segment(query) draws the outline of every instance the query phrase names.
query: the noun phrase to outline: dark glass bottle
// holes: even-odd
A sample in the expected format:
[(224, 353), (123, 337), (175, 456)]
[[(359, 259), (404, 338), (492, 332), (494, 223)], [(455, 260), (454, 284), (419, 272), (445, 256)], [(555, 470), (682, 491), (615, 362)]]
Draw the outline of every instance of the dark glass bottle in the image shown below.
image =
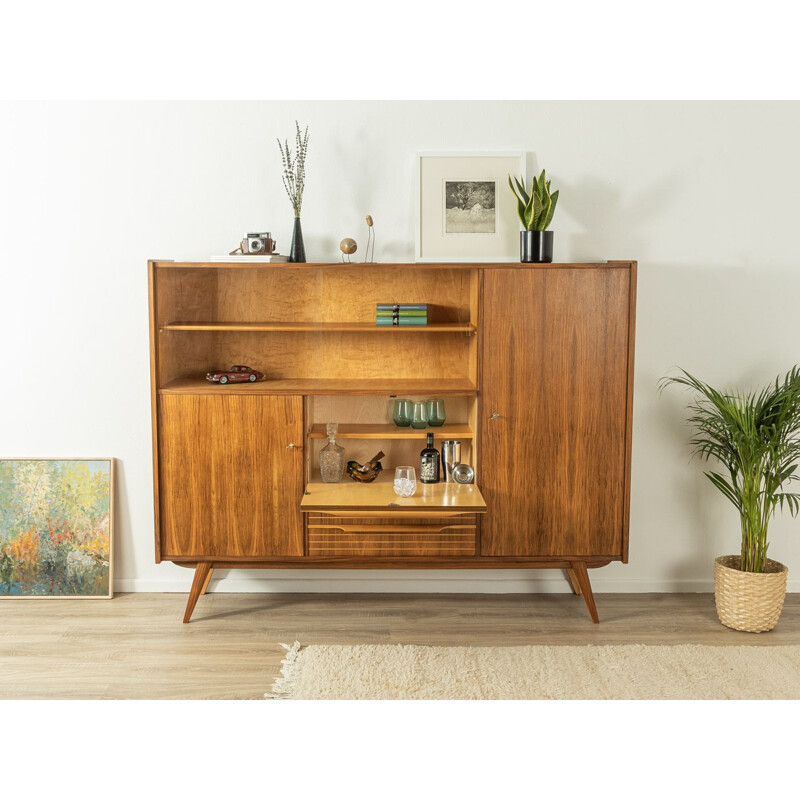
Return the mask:
[(440, 482), (440, 454), (434, 447), (434, 433), (427, 433), (427, 443), (425, 448), (421, 451), (420, 458), (420, 482), (427, 484), (432, 484)]

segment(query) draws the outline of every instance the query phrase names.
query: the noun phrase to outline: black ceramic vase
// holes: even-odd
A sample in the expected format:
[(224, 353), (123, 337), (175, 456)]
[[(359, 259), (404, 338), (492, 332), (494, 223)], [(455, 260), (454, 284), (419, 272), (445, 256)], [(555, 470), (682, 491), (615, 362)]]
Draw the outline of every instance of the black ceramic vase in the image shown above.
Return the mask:
[(554, 231), (535, 231), (520, 231), (520, 261), (523, 263), (549, 263), (553, 261), (553, 247)]
[(306, 263), (306, 258), (301, 225), (301, 221), (299, 217), (295, 217), (293, 231), (290, 253), (289, 254), (289, 261), (295, 263)]

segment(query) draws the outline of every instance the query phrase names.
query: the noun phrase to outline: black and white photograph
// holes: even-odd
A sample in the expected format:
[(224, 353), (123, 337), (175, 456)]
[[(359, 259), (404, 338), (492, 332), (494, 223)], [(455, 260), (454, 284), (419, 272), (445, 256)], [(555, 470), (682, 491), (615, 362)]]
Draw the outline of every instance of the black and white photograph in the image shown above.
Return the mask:
[(496, 185), (494, 181), (445, 181), (445, 233), (465, 234), (495, 233), (495, 205)]

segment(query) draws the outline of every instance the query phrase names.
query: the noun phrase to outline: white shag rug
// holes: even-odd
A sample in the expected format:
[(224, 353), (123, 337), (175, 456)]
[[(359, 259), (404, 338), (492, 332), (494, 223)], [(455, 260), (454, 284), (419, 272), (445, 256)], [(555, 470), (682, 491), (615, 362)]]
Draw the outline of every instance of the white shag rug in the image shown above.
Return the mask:
[(333, 699), (454, 699), (520, 700), (527, 699), (563, 699), (582, 700), (617, 699), (800, 699), (800, 646), (750, 646), (666, 645), (462, 647), (443, 647), (408, 645), (301, 646), (295, 641), (284, 658), (281, 674), (265, 697), (290, 700)]

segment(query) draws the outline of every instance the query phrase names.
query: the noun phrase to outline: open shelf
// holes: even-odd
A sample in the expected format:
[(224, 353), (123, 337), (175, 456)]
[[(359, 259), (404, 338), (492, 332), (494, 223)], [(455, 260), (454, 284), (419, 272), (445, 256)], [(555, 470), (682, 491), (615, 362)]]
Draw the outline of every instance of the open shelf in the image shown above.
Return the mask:
[(235, 322), (213, 321), (174, 321), (161, 326), (161, 331), (264, 332), (329, 332), (338, 333), (342, 332), (363, 333), (384, 332), (469, 333), (474, 333), (476, 329), (473, 324), (452, 322), (430, 323), (426, 325), (382, 326), (372, 322)]
[[(339, 424), (336, 439), (411, 439), (418, 440), (427, 433), (433, 433), (436, 439), (451, 438), (472, 439), (475, 435), (468, 425), (452, 423), (437, 427), (429, 426), (423, 429), (416, 429), (409, 427), (399, 427), (393, 424)], [(326, 424), (314, 424), (311, 429), (310, 438), (315, 439), (327, 439)]]
[[(189, 377), (172, 380), (159, 390), (159, 394), (257, 394), (318, 395), (381, 395), (385, 396), (430, 395), (436, 396), (449, 395), (471, 396), (477, 394), (477, 387), (467, 379), (337, 379), (283, 379), (221, 385), (212, 383), (203, 377)], [(424, 433), (425, 429), (416, 434)]]
[(346, 476), (340, 483), (324, 483), (317, 478), (307, 483), (305, 493), (301, 502), (301, 511), (325, 511), (332, 512), (350, 510), (388, 510), (386, 512), (430, 510), (480, 513), (486, 511), (486, 504), (476, 484), (449, 483), (425, 484), (418, 482), (415, 494), (408, 498), (397, 497), (393, 488), (394, 470), (386, 470), (373, 483), (357, 483)]

